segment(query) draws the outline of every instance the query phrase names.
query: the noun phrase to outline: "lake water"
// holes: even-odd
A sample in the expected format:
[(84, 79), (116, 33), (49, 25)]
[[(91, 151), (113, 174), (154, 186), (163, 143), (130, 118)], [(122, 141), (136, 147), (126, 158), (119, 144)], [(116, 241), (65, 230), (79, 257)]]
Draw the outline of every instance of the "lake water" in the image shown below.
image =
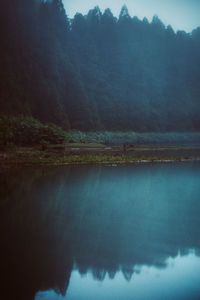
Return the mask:
[(167, 300), (200, 299), (200, 163), (170, 163), (168, 164), (151, 164), (110, 167), (92, 167), (30, 168), (4, 171), (0, 173), (0, 230), (1, 237), (0, 252), (1, 287), (0, 292), (0, 299), (43, 300), (130, 300), (134, 299)]

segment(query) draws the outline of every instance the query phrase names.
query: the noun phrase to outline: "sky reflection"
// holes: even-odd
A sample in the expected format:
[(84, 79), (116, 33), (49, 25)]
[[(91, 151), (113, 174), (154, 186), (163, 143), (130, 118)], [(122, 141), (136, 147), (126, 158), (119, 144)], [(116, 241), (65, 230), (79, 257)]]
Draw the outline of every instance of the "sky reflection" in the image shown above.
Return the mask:
[(199, 299), (200, 293), (200, 258), (196, 255), (194, 250), (191, 250), (187, 255), (181, 256), (180, 254), (174, 258), (171, 257), (166, 260), (166, 268), (158, 268), (154, 266), (137, 266), (134, 268), (141, 271), (135, 272), (129, 283), (124, 277), (122, 272), (118, 272), (113, 280), (109, 278), (108, 274), (106, 274), (105, 278), (102, 282), (95, 280), (90, 270), (85, 276), (81, 276), (76, 269), (72, 272), (68, 290), (66, 296), (63, 297), (57, 294), (53, 291), (39, 292), (36, 296), (35, 300), (75, 300), (79, 299), (84, 300), (92, 299), (99, 300), (105, 299), (112, 300), (149, 299), (161, 300), (162, 299), (168, 300), (169, 299)]

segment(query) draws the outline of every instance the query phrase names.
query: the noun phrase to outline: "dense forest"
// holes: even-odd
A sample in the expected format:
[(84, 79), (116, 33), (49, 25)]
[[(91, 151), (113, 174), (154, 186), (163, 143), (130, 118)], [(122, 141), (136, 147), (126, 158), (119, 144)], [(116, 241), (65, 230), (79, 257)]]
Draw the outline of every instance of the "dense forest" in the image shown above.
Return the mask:
[(93, 131), (98, 130), (147, 132), (186, 131), (200, 131), (200, 27), (189, 33), (182, 31), (174, 32), (171, 26), (166, 27), (156, 15), (150, 23), (146, 18), (140, 20), (136, 17), (130, 17), (126, 5), (122, 7), (119, 18), (114, 17), (109, 8), (102, 12), (97, 6), (85, 16), (77, 13), (72, 20), (68, 18), (61, 0), (16, 0), (10, 1), (2, 0), (0, 11), (0, 110), (3, 115), (15, 116), (19, 115), (30, 116), (46, 123), (54, 123), (66, 129), (75, 129), (87, 131)]

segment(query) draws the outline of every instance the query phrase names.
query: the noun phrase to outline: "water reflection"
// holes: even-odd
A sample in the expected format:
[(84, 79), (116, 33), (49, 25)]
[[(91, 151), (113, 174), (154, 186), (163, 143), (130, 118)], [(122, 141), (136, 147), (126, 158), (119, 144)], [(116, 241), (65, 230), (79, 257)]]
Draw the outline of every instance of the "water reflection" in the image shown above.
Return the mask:
[(62, 297), (58, 295), (53, 291), (39, 292), (36, 297), (36, 300), (42, 300), (46, 299), (51, 300), (74, 300), (78, 299), (85, 300), (91, 299), (100, 300), (104, 299), (115, 300), (121, 299), (126, 300), (135, 299), (133, 300), (143, 299), (147, 300), (180, 299), (199, 299), (200, 287), (200, 258), (195, 255), (194, 251), (190, 251), (187, 256), (181, 256), (180, 254), (175, 258), (168, 258), (166, 262), (167, 268), (159, 269), (153, 266), (145, 266), (139, 267), (140, 272), (134, 272), (134, 275), (128, 283), (119, 271), (116, 275), (115, 280), (110, 279), (107, 274), (103, 282), (94, 281), (92, 274), (89, 271), (85, 276), (81, 276), (77, 270), (74, 270), (71, 275), (70, 284), (68, 290), (67, 295)]
[[(48, 169), (11, 170), (2, 174), (3, 182), (0, 189), (1, 197), (0, 227), (1, 239), (1, 281), (2, 285), (1, 294), (3, 299), (13, 299), (14, 295), (20, 295), (21, 300), (35, 299), (36, 294), (40, 291), (54, 290), (58, 294), (65, 296), (70, 280), (78, 269), (78, 274), (88, 276), (88, 272), (92, 274), (94, 279), (104, 284), (110, 278), (112, 283), (117, 285), (119, 274), (123, 274), (126, 282), (132, 283), (138, 275), (141, 279), (142, 266), (159, 270), (168, 270), (168, 257), (174, 258), (188, 254), (190, 249), (195, 249), (195, 255), (199, 254), (200, 248), (199, 228), (200, 224), (200, 164), (185, 164), (149, 165), (128, 166), (115, 168), (103, 167), (95, 167)], [(51, 299), (49, 294), (45, 299)]]

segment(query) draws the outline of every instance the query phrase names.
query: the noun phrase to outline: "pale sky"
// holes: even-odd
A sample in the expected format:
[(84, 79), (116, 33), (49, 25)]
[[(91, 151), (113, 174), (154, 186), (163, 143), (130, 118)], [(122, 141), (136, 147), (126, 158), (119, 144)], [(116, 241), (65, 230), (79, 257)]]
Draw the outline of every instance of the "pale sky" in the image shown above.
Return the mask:
[(129, 10), (130, 16), (137, 16), (141, 19), (146, 16), (150, 22), (154, 14), (158, 15), (165, 25), (171, 24), (174, 30), (184, 30), (190, 32), (197, 27), (200, 26), (200, 0), (63, 0), (67, 14), (71, 19), (77, 11), (83, 14), (87, 14), (88, 11), (98, 5), (102, 11), (109, 7), (112, 11), (115, 16), (118, 16), (122, 5), (126, 4)]

